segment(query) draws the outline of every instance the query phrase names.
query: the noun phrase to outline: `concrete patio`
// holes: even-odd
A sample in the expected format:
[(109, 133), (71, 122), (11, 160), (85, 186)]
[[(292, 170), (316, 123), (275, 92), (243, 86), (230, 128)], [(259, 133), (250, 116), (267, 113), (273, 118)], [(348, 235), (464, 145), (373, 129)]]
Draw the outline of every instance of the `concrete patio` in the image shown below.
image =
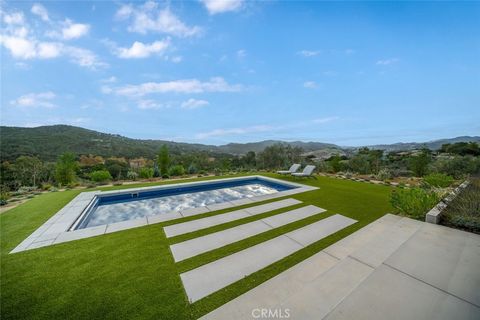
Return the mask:
[(279, 314), (288, 315), (290, 319), (471, 319), (480, 319), (480, 235), (474, 234), (391, 215), (387, 215), (240, 296), (206, 315), (201, 319), (258, 319), (263, 310), (267, 310), (265, 318), (278, 318)]

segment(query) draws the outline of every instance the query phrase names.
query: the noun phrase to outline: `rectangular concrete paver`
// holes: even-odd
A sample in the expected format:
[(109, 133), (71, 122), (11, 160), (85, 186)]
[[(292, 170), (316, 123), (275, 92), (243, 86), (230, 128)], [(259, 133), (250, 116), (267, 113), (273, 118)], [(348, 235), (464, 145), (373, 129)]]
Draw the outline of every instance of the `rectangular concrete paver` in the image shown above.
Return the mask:
[(469, 319), (476, 320), (480, 319), (480, 308), (457, 298), (385, 265), (381, 265), (350, 295), (344, 300), (325, 318), (330, 320), (351, 319), (361, 320), (384, 319), (401, 320), (406, 319), (465, 320)]
[[(291, 232), (238, 252), (210, 263), (184, 273), (180, 275), (190, 302), (194, 302), (255, 272), (305, 247), (290, 237), (293, 232)], [(301, 240), (305, 242), (317, 241), (345, 227), (348, 220), (349, 225), (357, 221), (346, 217), (342, 220), (336, 215), (321, 220), (324, 224), (314, 223), (316, 230), (311, 228), (312, 224), (294, 231), (296, 236), (303, 231), (309, 235)], [(332, 227), (332, 220), (338, 224), (336, 229)], [(328, 232), (322, 231), (323, 226), (327, 228)]]
[(181, 274), (181, 278), (188, 296), (190, 302), (194, 302), (265, 267), (285, 257), (294, 252), (303, 248), (301, 245), (282, 235), (270, 240), (233, 254), (187, 272)]
[(164, 230), (167, 238), (191, 232), (211, 227), (217, 225), (248, 217), (252, 215), (255, 215), (301, 203), (301, 201), (289, 198), (284, 200), (274, 202), (258, 206), (250, 208), (238, 210), (226, 213), (204, 218), (177, 224), (165, 227)]
[(275, 228), (306, 218), (326, 211), (327, 210), (311, 205), (292, 210), (286, 212), (262, 219), (261, 220), (267, 224)]
[(268, 203), (256, 206), (245, 208), (244, 210), (253, 215), (255, 215), (279, 209), (297, 204), (301, 203), (301, 201), (291, 198), (290, 198), (282, 200)]
[[(441, 226), (429, 224), (423, 224), (422, 228), (396, 251), (385, 263), (386, 264), (411, 276), (472, 303), (480, 307), (480, 235), (461, 231)], [(472, 264), (478, 267), (472, 269)]]
[(270, 217), (224, 230), (218, 232), (175, 244), (170, 247), (173, 255), (176, 262), (201, 254), (247, 238), (267, 231), (317, 214), (326, 210), (310, 205)]
[(290, 238), (303, 245), (303, 246), (307, 246), (354, 223), (358, 221), (338, 214), (334, 215), (311, 224), (307, 226), (285, 234)]
[(170, 246), (174, 259), (177, 262), (224, 246), (236, 242), (272, 229), (270, 226), (261, 221), (255, 221), (250, 223), (244, 224), (239, 226), (203, 236), (179, 243)]

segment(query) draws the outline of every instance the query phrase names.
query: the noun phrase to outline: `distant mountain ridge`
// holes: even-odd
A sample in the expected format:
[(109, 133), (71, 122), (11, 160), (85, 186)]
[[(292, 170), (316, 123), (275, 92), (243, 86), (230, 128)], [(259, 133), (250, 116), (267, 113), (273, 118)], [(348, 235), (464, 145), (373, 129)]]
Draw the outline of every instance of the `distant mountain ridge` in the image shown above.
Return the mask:
[[(125, 157), (129, 158), (140, 157), (154, 158), (162, 144), (167, 144), (172, 153), (182, 153), (194, 151), (208, 152), (213, 155), (218, 154), (225, 154), (242, 155), (249, 151), (260, 152), (267, 147), (277, 143), (282, 143), (302, 148), (306, 154), (318, 155), (333, 154), (337, 149), (339, 154), (351, 153), (359, 147), (341, 147), (331, 143), (295, 141), (291, 142), (272, 140), (248, 143), (231, 143), (219, 146), (200, 144), (184, 143), (162, 140), (133, 139), (114, 134), (103, 133), (79, 127), (64, 125), (55, 125), (30, 128), (0, 126), (1, 159), (11, 161), (22, 155), (36, 156), (44, 160), (54, 161), (62, 153), (68, 151), (78, 154), (92, 154), (107, 157)], [(426, 147), (434, 150), (440, 148), (442, 144), (460, 142), (480, 142), (480, 136), (465, 136), (449, 139), (444, 139), (421, 143), (402, 143), (367, 146), (373, 149), (382, 149), (388, 151), (396, 151), (417, 149), (422, 147)]]

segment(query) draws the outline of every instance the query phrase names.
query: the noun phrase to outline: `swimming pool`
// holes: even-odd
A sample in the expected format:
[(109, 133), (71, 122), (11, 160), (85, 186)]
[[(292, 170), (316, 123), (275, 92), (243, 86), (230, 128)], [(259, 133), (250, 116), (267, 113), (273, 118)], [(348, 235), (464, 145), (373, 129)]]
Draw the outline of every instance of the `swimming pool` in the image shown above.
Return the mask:
[(139, 190), (131, 190), (124, 192), (112, 194), (98, 195), (77, 221), (71, 230), (76, 230), (147, 217), (175, 212), (182, 212), (186, 210), (234, 201), (242, 199), (263, 196), (297, 188), (297, 186), (259, 177), (204, 183), (193, 185), (165, 187), (159, 189)]

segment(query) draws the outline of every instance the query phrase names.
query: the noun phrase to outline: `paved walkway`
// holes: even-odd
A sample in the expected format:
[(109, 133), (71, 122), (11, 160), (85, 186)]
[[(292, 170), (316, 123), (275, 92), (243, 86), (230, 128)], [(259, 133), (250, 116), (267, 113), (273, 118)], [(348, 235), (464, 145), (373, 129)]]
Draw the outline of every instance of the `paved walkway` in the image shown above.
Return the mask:
[(391, 215), (387, 215), (373, 223), (231, 301), (203, 317), (205, 319), (257, 319), (260, 311), (264, 309), (279, 313), (288, 311), (290, 319), (412, 319), (480, 319), (480, 236), (474, 234)]
[(194, 220), (165, 227), (164, 230), (167, 238), (203, 229), (244, 218), (291, 206), (302, 203), (301, 201), (291, 198), (268, 203), (248, 208), (238, 210), (205, 218)]
[(192, 257), (227, 245), (250, 237), (288, 224), (324, 212), (325, 210), (312, 205), (307, 206), (292, 210), (263, 219), (258, 220), (214, 233), (175, 244), (170, 247), (173, 255), (176, 262), (184, 260)]
[(316, 222), (304, 227), (248, 248), (197, 268), (181, 274), (182, 281), (190, 302), (194, 302), (245, 277), (295, 252), (356, 222), (357, 221), (341, 215), (337, 214)]

